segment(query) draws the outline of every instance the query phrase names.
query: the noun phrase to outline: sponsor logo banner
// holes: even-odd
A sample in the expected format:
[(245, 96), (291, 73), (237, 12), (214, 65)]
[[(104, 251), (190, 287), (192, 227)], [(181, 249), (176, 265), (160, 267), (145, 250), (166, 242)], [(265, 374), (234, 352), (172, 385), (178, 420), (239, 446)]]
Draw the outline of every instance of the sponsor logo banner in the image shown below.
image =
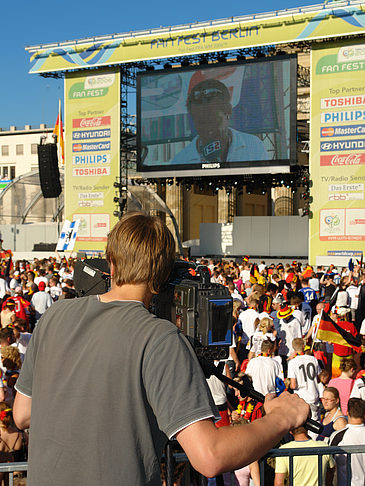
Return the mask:
[(95, 167), (77, 168), (73, 168), (72, 173), (73, 176), (80, 176), (89, 177), (98, 176), (96, 177), (106, 176), (110, 175), (110, 167), (108, 166), (106, 167)]
[(80, 192), (78, 195), (79, 199), (104, 199), (104, 193), (102, 192), (88, 192), (84, 193)]
[(361, 193), (329, 193), (328, 196), (328, 200), (331, 201), (342, 201), (359, 200), (363, 200), (365, 196)]
[(73, 165), (90, 165), (105, 164), (109, 164), (110, 162), (110, 154), (104, 154), (102, 155), (77, 155), (73, 156)]
[(331, 184), (328, 186), (328, 190), (332, 192), (340, 191), (364, 191), (364, 184), (360, 183), (358, 184)]
[(115, 73), (104, 73), (102, 74), (93, 75), (89, 76), (86, 76), (84, 83), (84, 89), (107, 88), (111, 86), (112, 86), (115, 80)]
[(108, 129), (94, 130), (89, 130), (73, 131), (72, 134), (72, 139), (75, 140), (93, 139), (102, 138), (109, 138), (111, 134), (111, 131), (109, 127)]
[(111, 124), (111, 117), (109, 116), (100, 116), (102, 117), (81, 118), (77, 118), (72, 120), (72, 127), (75, 128), (96, 128), (102, 126), (107, 126)]
[(354, 139), (356, 140), (336, 141), (326, 141), (320, 143), (320, 152), (327, 151), (332, 151), (355, 150), (361, 150), (365, 149), (365, 139)]
[(321, 118), (320, 116), (321, 123), (335, 123), (351, 121), (365, 121), (365, 110), (348, 110), (350, 111), (330, 112), (321, 113)]
[(347, 125), (328, 127), (321, 127), (320, 132), (320, 137), (338, 137), (356, 135), (365, 135), (365, 124), (361, 124), (357, 125)]
[(94, 207), (100, 207), (104, 206), (104, 201), (102, 200), (83, 200), (78, 202), (78, 206), (81, 207), (87, 207), (85, 208)]
[(348, 166), (365, 164), (365, 153), (363, 154), (344, 154), (328, 155), (320, 156), (320, 166), (341, 166), (350, 165)]
[(363, 254), (363, 252), (354, 250), (355, 251), (341, 250), (343, 251), (335, 250), (328, 250), (327, 253), (328, 256), (345, 256), (357, 258), (361, 258)]
[(338, 57), (338, 62), (357, 61), (365, 60), (365, 44), (361, 44), (359, 45), (354, 45), (343, 47), (340, 48), (338, 54), (337, 59)]
[(115, 78), (114, 72), (109, 74), (102, 74), (91, 76), (86, 76), (83, 81), (72, 84), (70, 88), (68, 93), (68, 97), (70, 100), (74, 99), (95, 98), (99, 97), (103, 97), (107, 95), (109, 91), (109, 87), (113, 85)]
[(72, 147), (73, 152), (80, 152), (95, 151), (99, 151), (110, 150), (110, 141), (106, 142), (92, 143), (83, 143), (73, 144), (73, 149)]
[(321, 100), (321, 106), (320, 104), (321, 109), (326, 109), (342, 107), (350, 106), (363, 105), (365, 104), (365, 96), (364, 95), (360, 96), (347, 96), (343, 97), (323, 98)]

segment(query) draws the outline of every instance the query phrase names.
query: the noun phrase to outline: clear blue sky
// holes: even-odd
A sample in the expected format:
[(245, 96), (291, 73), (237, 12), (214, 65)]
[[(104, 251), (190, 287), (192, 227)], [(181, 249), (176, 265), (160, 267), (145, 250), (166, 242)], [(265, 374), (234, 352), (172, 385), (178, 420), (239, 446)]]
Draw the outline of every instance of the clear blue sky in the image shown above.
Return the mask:
[(124, 0), (104, 2), (93, 0), (84, 1), (66, 0), (55, 2), (40, 0), (33, 2), (2, 1), (1, 10), (2, 23), (0, 35), (2, 41), (1, 54), (0, 98), (0, 127), (7, 130), (12, 125), (22, 127), (26, 124), (37, 125), (41, 123), (54, 124), (56, 119), (58, 107), (58, 98), (63, 99), (63, 81), (28, 74), (29, 66), (29, 54), (24, 50), (25, 46), (77, 39), (92, 36), (109, 34), (208, 20), (315, 4), (320, 3), (312, 0), (279, 0), (275, 2), (264, 0), (258, 2), (223, 0), (185, 0), (181, 2), (174, 2), (170, 0), (160, 0), (156, 2), (143, 0), (128, 1)]

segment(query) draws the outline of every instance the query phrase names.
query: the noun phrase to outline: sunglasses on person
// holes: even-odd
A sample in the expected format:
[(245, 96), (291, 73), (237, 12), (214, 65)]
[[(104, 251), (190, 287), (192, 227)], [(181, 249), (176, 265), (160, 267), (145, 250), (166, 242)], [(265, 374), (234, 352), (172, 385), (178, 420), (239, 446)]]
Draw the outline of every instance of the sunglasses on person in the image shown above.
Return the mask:
[(190, 101), (191, 103), (198, 104), (208, 103), (215, 98), (219, 96), (224, 97), (225, 94), (221, 89), (217, 88), (205, 88), (207, 89), (203, 89), (191, 92), (190, 97), (189, 95)]

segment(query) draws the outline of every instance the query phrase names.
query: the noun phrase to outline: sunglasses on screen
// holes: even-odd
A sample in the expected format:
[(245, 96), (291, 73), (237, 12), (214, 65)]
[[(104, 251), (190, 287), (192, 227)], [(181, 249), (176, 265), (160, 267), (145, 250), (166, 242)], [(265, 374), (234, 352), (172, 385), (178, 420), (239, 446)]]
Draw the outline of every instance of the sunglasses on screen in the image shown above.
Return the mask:
[(223, 91), (218, 88), (208, 88), (200, 90), (194, 91), (190, 94), (189, 98), (191, 103), (200, 104), (207, 103), (211, 101), (213, 99), (219, 96), (224, 98), (225, 94)]

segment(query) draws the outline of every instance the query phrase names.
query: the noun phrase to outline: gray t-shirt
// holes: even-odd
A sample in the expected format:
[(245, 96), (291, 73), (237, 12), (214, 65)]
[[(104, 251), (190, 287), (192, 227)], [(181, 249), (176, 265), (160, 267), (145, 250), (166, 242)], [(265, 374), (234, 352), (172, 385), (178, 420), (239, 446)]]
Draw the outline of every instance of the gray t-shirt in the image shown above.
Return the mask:
[(79, 299), (57, 301), (42, 317), (29, 344), (21, 373), (15, 388), (21, 393), (32, 398), (28, 480), (29, 486), (70, 485), (106, 486), (127, 485), (161, 485), (159, 462), (166, 440), (191, 423), (217, 414), (201, 368), (189, 343), (172, 323), (155, 317), (140, 302), (126, 301), (100, 302), (95, 295)]

